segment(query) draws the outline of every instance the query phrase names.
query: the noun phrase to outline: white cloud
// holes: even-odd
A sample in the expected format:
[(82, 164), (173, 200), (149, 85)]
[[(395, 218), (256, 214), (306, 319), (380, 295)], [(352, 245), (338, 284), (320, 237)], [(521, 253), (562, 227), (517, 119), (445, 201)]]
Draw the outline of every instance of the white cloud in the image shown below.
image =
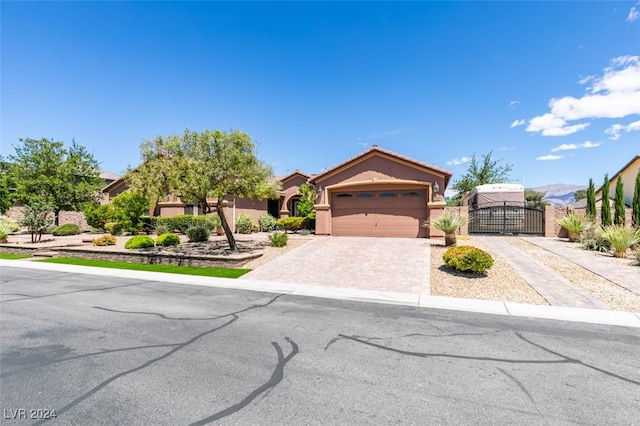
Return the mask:
[(544, 161), (557, 160), (558, 160), (564, 157), (565, 156), (559, 155), (544, 155), (546, 156), (537, 157), (536, 160)]
[(513, 128), (525, 124), (525, 120), (523, 119), (519, 119), (521, 120), (516, 120), (512, 123), (510, 127)]
[(521, 103), (521, 102), (517, 100), (513, 100), (509, 103), (509, 107), (513, 109), (519, 104)]
[(576, 144), (562, 144), (562, 145), (555, 147), (551, 149), (551, 152), (554, 152), (568, 150), (573, 150), (578, 148), (578, 145)]
[(626, 126), (621, 124), (614, 124), (605, 130), (605, 133), (611, 135), (610, 138), (612, 140), (619, 140), (622, 132), (640, 131), (640, 120), (633, 122)]
[(595, 142), (587, 141), (581, 144), (562, 144), (558, 146), (551, 149), (551, 152), (555, 152), (569, 150), (573, 150), (581, 148), (592, 148), (600, 146), (602, 144), (599, 142)]
[(446, 162), (446, 165), (460, 165), (468, 162), (471, 159), (468, 157), (463, 157), (459, 159), (454, 159)]
[(580, 145), (581, 148), (594, 148), (602, 145), (602, 143), (600, 142), (595, 142), (587, 141)]
[(535, 117), (529, 121), (529, 125), (527, 126), (526, 131), (531, 132), (540, 132), (545, 136), (563, 136), (575, 133), (588, 127), (590, 123), (584, 123), (568, 126), (566, 121), (564, 119), (560, 118), (552, 113), (548, 113), (541, 116)]
[(550, 112), (533, 118), (529, 121), (526, 131), (531, 132), (540, 132), (545, 136), (563, 136), (575, 133), (588, 127), (589, 123), (584, 123), (569, 125), (570, 121), (601, 118), (621, 118), (631, 115), (640, 114), (640, 56), (623, 56), (612, 59), (610, 65), (604, 69), (602, 76), (589, 76), (580, 80), (580, 84), (592, 83), (591, 87), (587, 87), (585, 95), (579, 98), (568, 96), (557, 98), (552, 98), (549, 103)]
[(640, 19), (640, 12), (636, 7), (632, 7), (629, 12), (629, 14), (626, 20), (626, 22), (633, 22), (639, 19)]

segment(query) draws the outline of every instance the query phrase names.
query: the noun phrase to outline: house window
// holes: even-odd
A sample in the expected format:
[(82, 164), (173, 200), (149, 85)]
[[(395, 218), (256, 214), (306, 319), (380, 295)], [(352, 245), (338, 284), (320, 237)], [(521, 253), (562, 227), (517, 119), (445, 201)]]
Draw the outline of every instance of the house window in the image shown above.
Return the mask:
[(352, 198), (353, 196), (352, 194), (348, 193), (341, 193), (336, 195), (337, 198)]
[(357, 194), (357, 198), (363, 199), (374, 198), (375, 196), (373, 193), (369, 192), (363, 192)]
[(395, 192), (381, 192), (379, 195), (380, 198), (391, 198), (398, 197), (398, 194)]
[(419, 197), (421, 196), (420, 192), (416, 191), (407, 191), (402, 194), (402, 197), (411, 198)]

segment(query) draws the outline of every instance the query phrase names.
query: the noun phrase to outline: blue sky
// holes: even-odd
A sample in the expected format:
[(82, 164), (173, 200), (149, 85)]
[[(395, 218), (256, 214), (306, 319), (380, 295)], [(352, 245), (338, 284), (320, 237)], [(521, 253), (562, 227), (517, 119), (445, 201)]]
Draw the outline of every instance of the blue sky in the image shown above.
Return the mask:
[(119, 174), (140, 161), (139, 142), (189, 129), (242, 129), (259, 142), (258, 155), (280, 175), (298, 169), (315, 174), (369, 148), (373, 144), (453, 171), (454, 180), (464, 172), (469, 156), (489, 153), (513, 165), (512, 180), (530, 187), (553, 183), (586, 184), (591, 176), (598, 184), (607, 172), (612, 175), (640, 152), (640, 2), (317, 2), (1, 2), (1, 155), (10, 155), (19, 138), (48, 138), (85, 145), (105, 169)]

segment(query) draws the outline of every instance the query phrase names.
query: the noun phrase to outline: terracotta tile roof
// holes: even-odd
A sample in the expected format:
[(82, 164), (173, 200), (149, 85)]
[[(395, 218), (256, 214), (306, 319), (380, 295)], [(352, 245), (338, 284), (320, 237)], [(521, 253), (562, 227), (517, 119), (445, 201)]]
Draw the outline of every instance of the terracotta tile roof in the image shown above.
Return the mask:
[(373, 145), (371, 148), (344, 161), (331, 168), (327, 169), (316, 175), (310, 180), (310, 182), (315, 181), (319, 178), (340, 168), (372, 152), (380, 152), (414, 164), (440, 172), (444, 174), (450, 178), (453, 174), (453, 172), (447, 170), (437, 166), (423, 162), (414, 159), (377, 146), (378, 145)]

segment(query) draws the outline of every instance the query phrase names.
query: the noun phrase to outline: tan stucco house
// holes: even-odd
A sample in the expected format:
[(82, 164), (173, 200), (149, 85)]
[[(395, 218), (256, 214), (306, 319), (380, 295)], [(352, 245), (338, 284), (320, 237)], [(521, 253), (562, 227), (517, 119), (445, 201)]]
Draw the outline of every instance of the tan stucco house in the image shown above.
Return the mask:
[[(636, 156), (624, 166), (615, 174), (610, 179), (609, 195), (612, 200), (615, 195), (615, 190), (618, 179), (621, 179), (623, 184), (624, 196), (625, 204), (630, 207), (632, 203), (633, 195), (635, 186), (635, 182), (637, 175), (640, 170), (640, 155)], [(602, 186), (596, 190), (596, 198), (601, 200), (602, 194)]]
[[(300, 195), (299, 188), (302, 184), (308, 183), (315, 187), (318, 194), (316, 202), (316, 235), (410, 237), (427, 237), (441, 234), (422, 226), (424, 222), (442, 213), (446, 203), (443, 194), (449, 183), (452, 175), (450, 171), (375, 146), (347, 160), (316, 175), (311, 175), (298, 171), (277, 178), (282, 186), (279, 199), (271, 200), (245, 199), (225, 199), (225, 215), (233, 225), (239, 213), (249, 213), (256, 223), (261, 215), (268, 213), (277, 218), (295, 216)], [(183, 203), (178, 197), (170, 196), (157, 205), (152, 214), (160, 216), (173, 216), (177, 214), (197, 214), (197, 206)], [(126, 183), (121, 179), (105, 188), (107, 200), (127, 189)]]

